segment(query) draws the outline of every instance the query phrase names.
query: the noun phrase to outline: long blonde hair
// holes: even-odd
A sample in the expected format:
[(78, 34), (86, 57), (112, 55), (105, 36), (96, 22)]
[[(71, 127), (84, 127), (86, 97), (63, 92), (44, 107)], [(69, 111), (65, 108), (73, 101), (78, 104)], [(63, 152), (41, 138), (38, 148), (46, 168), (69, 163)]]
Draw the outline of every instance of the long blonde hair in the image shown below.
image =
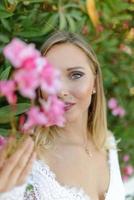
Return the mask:
[[(92, 70), (95, 75), (96, 79), (95, 81), (96, 87), (96, 93), (93, 94), (92, 97), (91, 103), (88, 110), (88, 122), (87, 127), (88, 125), (89, 132), (92, 136), (93, 141), (96, 147), (99, 149), (103, 148), (105, 145), (108, 133), (107, 124), (106, 107), (106, 103), (105, 99), (103, 86), (102, 75), (100, 67), (100, 65), (94, 52), (90, 45), (79, 35), (75, 33), (64, 32), (58, 31), (59, 32), (54, 32), (45, 42), (42, 46), (41, 51), (42, 55), (46, 55), (47, 53), (54, 45), (66, 43), (70, 43), (77, 46), (78, 47), (86, 54), (89, 59), (90, 65)], [(38, 134), (36, 134), (36, 139), (37, 145), (38, 147), (49, 148), (53, 143), (54, 139), (57, 134), (57, 126), (53, 126), (49, 128), (42, 128), (38, 129)]]

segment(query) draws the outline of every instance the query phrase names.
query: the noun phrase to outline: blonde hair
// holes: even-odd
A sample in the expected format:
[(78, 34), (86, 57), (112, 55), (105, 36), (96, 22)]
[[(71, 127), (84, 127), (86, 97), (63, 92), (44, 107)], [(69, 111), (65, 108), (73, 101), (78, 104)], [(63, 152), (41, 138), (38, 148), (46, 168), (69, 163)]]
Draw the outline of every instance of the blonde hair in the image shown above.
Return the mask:
[[(95, 75), (96, 93), (93, 94), (92, 97), (91, 103), (88, 110), (88, 123), (87, 125), (89, 130), (89, 134), (91, 134), (94, 142), (95, 146), (99, 149), (103, 148), (105, 145), (108, 133), (107, 126), (106, 105), (103, 86), (102, 75), (100, 67), (100, 65), (94, 52), (90, 45), (79, 35), (75, 34), (76, 33), (62, 32), (58, 31), (58, 32), (53, 33), (45, 42), (42, 46), (41, 51), (42, 55), (46, 55), (49, 50), (55, 45), (59, 45), (65, 43), (70, 43), (77, 46), (78, 47), (86, 54), (89, 59), (90, 65), (92, 70)], [(57, 128), (58, 127), (55, 126), (48, 128), (40, 128), (40, 132), (38, 129), (38, 133), (36, 136), (36, 141), (38, 146), (43, 146), (43, 148), (49, 148), (54, 140), (54, 139), (57, 134)]]

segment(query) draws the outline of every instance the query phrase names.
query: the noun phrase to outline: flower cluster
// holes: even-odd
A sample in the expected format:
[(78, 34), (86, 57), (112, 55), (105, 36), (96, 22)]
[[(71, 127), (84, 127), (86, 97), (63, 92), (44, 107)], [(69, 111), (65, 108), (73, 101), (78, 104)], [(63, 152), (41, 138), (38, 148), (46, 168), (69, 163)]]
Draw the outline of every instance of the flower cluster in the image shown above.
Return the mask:
[(108, 104), (108, 108), (111, 109), (112, 115), (115, 116), (124, 117), (126, 113), (126, 112), (123, 107), (119, 106), (117, 100), (115, 98), (111, 98), (110, 100), (109, 98)]
[(134, 167), (129, 163), (130, 157), (128, 154), (124, 155), (123, 158), (124, 166), (122, 170), (123, 177), (123, 181), (127, 181), (129, 177), (131, 177), (133, 175), (134, 171)]
[[(17, 93), (23, 97), (30, 99), (32, 105), (26, 114), (26, 121), (22, 116), (21, 120), (21, 130), (26, 131), (33, 127), (40, 125), (46, 126), (50, 126), (54, 125), (63, 126), (65, 120), (63, 116), (64, 112), (64, 103), (58, 99), (56, 94), (60, 89), (60, 73), (55, 69), (52, 66), (45, 57), (42, 57), (40, 52), (35, 48), (34, 44), (27, 44), (19, 39), (15, 37), (3, 50), (5, 57), (10, 61), (13, 66), (14, 70), (10, 79), (11, 80), (4, 80), (0, 81), (0, 95), (5, 96), (9, 104), (14, 105), (17, 103)], [(42, 99), (38, 97), (37, 92), (38, 90), (47, 95), (47, 99)], [(39, 101), (38, 105), (35, 104), (37, 97)]]

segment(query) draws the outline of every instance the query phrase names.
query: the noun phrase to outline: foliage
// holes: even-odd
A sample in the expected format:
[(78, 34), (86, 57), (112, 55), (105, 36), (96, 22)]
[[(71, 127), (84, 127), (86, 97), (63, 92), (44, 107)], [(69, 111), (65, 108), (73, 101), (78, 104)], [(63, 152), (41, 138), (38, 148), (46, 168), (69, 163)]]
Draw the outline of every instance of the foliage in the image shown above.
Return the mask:
[[(14, 37), (19, 37), (27, 42), (33, 42), (37, 44), (38, 49), (53, 30), (68, 30), (82, 34), (85, 38), (93, 47), (97, 55), (100, 62), (103, 74), (105, 92), (107, 100), (113, 97), (117, 99), (119, 103), (126, 111), (126, 115), (122, 118), (112, 115), (111, 111), (108, 108), (108, 122), (109, 128), (116, 134), (116, 138), (122, 138), (119, 147), (121, 149), (120, 156), (120, 160), (126, 152), (130, 154), (132, 163), (134, 166), (134, 158), (133, 154), (134, 150), (133, 136), (134, 130), (134, 55), (134, 14), (133, 16), (134, 8), (134, 4), (132, 0), (102, 0), (104, 1), (96, 0), (96, 7), (99, 18), (99, 24), (94, 27), (93, 18), (89, 17), (90, 9), (87, 13), (86, 0), (71, 0), (73, 1), (61, 0), (56, 1), (52, 0), (2, 0), (0, 6), (0, 52), (2, 52), (3, 47)], [(0, 54), (0, 79), (6, 79), (10, 74), (10, 66), (8, 62), (4, 60), (2, 53)], [(0, 99), (1, 106), (6, 106), (4, 100), (5, 99)], [(0, 114), (2, 108), (0, 108)]]

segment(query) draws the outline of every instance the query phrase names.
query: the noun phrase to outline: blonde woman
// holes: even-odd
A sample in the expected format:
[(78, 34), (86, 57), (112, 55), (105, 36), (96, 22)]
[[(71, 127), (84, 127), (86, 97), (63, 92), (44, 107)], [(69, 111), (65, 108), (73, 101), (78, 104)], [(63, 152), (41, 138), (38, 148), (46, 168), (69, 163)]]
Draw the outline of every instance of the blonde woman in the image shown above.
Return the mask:
[[(49, 62), (61, 72), (61, 76), (62, 88), (58, 94), (58, 98), (65, 102), (65, 116), (66, 122), (63, 128), (54, 126), (50, 128), (46, 129), (41, 128), (36, 131), (34, 141), (30, 138), (25, 141), (12, 157), (4, 161), (4, 149), (1, 153), (0, 174), (0, 200), (86, 200), (125, 200), (124, 188), (121, 177), (116, 146), (116, 142), (114, 137), (107, 128), (107, 124), (105, 98), (103, 88), (101, 70), (95, 54), (89, 45), (79, 36), (73, 33), (63, 32), (56, 32), (50, 36), (48, 40), (43, 45), (41, 50), (43, 55), (47, 58)], [(36, 152), (37, 156), (35, 160), (35, 154), (33, 150), (34, 143), (36, 143)], [(40, 91), (40, 94), (44, 99), (48, 97)]]

